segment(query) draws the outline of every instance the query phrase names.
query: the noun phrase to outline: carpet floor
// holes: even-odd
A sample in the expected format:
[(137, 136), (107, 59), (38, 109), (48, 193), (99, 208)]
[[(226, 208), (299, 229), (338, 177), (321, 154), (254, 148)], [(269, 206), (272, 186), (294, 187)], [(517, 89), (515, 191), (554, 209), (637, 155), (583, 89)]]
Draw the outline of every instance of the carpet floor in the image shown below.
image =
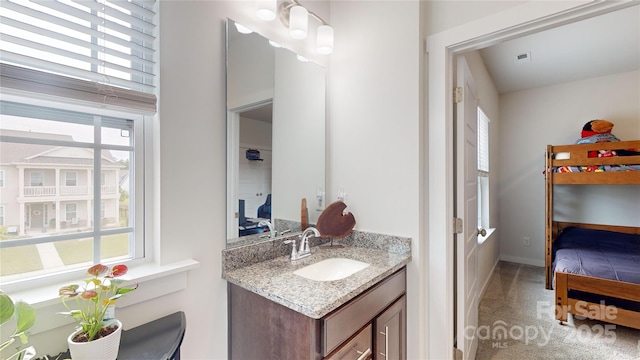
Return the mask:
[(567, 324), (562, 325), (554, 318), (554, 292), (544, 288), (544, 268), (506, 262), (500, 262), (496, 267), (483, 298), (479, 305), (479, 324), (475, 334), (479, 338), (476, 359), (558, 359), (601, 360), (605, 359), (628, 360), (640, 360), (640, 330), (602, 322), (570, 316)]

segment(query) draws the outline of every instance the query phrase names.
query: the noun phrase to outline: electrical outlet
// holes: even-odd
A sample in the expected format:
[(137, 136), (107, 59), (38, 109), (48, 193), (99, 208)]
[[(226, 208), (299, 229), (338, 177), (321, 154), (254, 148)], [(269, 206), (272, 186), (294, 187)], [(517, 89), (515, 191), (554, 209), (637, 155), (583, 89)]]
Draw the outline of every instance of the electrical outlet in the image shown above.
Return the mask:
[(523, 237), (523, 246), (530, 246), (530, 238), (528, 237)]

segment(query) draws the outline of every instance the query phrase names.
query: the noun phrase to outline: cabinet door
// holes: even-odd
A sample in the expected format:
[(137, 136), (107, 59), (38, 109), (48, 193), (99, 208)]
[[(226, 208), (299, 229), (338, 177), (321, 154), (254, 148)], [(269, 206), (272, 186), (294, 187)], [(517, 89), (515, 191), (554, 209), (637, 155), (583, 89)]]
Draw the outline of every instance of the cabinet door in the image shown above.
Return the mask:
[(374, 320), (375, 332), (374, 355), (374, 359), (385, 360), (393, 360), (406, 359), (406, 297), (404, 295), (388, 308)]
[(334, 352), (325, 358), (325, 360), (368, 360), (372, 359), (372, 325), (370, 324), (364, 328), (351, 340), (347, 342)]

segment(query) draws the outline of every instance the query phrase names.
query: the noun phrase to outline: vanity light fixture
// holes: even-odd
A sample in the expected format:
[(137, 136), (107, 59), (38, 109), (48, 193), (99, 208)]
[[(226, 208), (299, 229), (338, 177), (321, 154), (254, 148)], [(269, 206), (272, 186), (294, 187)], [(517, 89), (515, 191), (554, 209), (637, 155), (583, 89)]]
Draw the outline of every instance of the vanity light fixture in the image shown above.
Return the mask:
[[(278, 6), (278, 15), (280, 20), (289, 30), (290, 36), (295, 39), (305, 39), (308, 33), (309, 17), (316, 19), (320, 24), (316, 32), (316, 49), (319, 54), (327, 55), (333, 53), (334, 39), (334, 33), (333, 29), (329, 24), (316, 14), (310, 11), (300, 4), (298, 0), (286, 0)], [(270, 21), (269, 16), (263, 15), (270, 11), (277, 4), (278, 0), (257, 0), (257, 16), (266, 21)]]
[(297, 39), (305, 39), (307, 35), (308, 23), (308, 13), (307, 9), (302, 6), (295, 6), (291, 7), (289, 15), (289, 33), (292, 38)]
[(326, 55), (333, 53), (333, 27), (326, 25), (320, 25), (317, 30), (317, 52), (321, 54)]

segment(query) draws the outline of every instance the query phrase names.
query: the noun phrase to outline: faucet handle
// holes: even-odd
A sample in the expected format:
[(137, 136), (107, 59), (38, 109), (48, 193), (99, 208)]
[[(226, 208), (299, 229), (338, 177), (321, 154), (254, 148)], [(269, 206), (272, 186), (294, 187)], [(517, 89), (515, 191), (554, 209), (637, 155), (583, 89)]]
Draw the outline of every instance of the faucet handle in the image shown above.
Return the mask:
[(290, 258), (293, 260), (297, 259), (298, 257), (298, 252), (296, 248), (296, 241), (294, 237), (293, 239), (291, 239), (283, 241), (284, 244), (292, 244), (292, 249)]

